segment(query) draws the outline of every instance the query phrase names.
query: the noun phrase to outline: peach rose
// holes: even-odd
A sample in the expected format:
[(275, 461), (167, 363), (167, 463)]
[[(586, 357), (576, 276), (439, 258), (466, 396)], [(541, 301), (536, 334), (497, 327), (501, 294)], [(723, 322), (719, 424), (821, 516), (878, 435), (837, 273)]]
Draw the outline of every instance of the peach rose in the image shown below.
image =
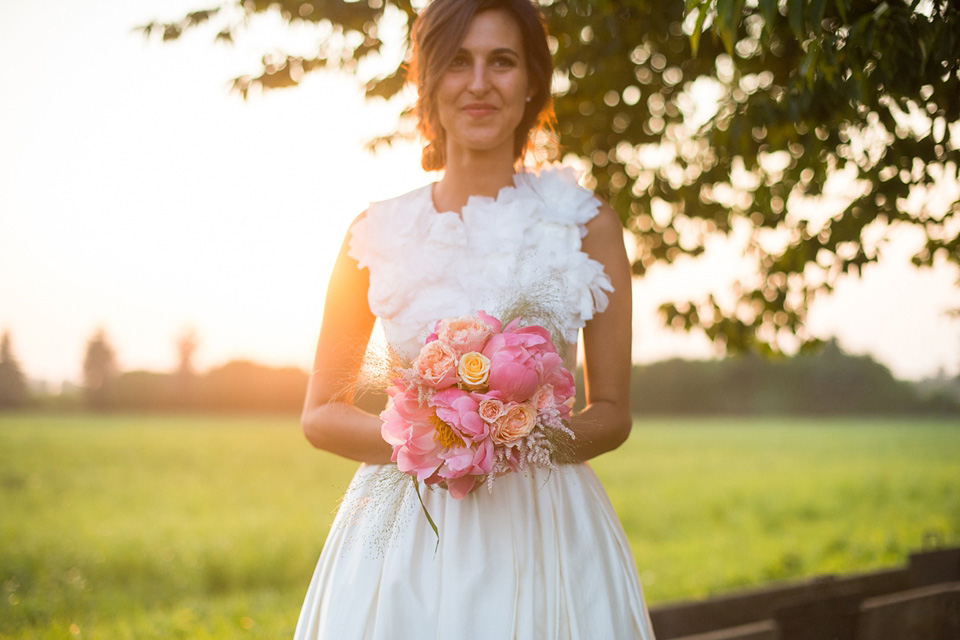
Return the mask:
[(441, 320), (437, 327), (437, 335), (439, 339), (450, 346), (459, 353), (464, 353), (481, 350), (488, 339), (493, 333), (495, 329), (490, 324), (480, 317), (472, 316), (463, 316), (456, 319), (447, 319)]
[(526, 402), (522, 403), (513, 403), (507, 407), (504, 414), (492, 428), (492, 438), (495, 444), (504, 444), (512, 442), (529, 434), (536, 424), (537, 412), (531, 403)]
[(488, 424), (495, 424), (500, 417), (504, 414), (505, 408), (503, 402), (496, 398), (486, 398), (479, 403), (478, 412), (481, 418)]
[(458, 374), (461, 382), (464, 387), (470, 390), (484, 390), (489, 376), (490, 366), (490, 361), (487, 357), (476, 351), (472, 351), (461, 356), (458, 367)]
[(451, 385), (456, 381), (457, 363), (456, 355), (452, 349), (440, 341), (434, 341), (426, 344), (421, 350), (414, 364), (415, 371), (425, 384), (437, 388), (443, 388)]

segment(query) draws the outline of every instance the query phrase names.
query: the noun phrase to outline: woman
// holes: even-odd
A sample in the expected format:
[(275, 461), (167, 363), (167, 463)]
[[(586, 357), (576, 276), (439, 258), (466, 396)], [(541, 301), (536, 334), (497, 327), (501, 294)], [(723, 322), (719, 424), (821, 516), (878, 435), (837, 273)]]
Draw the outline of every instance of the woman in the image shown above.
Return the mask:
[[(630, 548), (603, 489), (585, 461), (622, 444), (631, 426), (628, 394), (631, 320), (630, 273), (616, 212), (576, 184), (570, 173), (553, 167), (532, 173), (520, 165), (529, 140), (550, 113), (552, 65), (540, 14), (528, 0), (434, 0), (419, 17), (414, 30), (414, 75), (418, 84), (420, 129), (425, 139), (424, 168), (444, 170), (441, 180), (395, 199), (373, 204), (352, 226), (331, 277), (315, 363), (302, 418), (305, 435), (317, 447), (362, 462), (326, 542), (297, 627), (296, 638), (532, 638), (653, 638)], [(437, 319), (485, 311), (501, 315), (520, 302), (543, 313), (536, 319), (553, 322), (572, 368), (578, 331), (583, 328), (587, 407), (570, 420), (575, 436), (567, 463), (552, 472), (510, 473), (456, 501), (442, 488), (422, 490), (422, 507), (412, 482), (390, 465), (392, 450), (381, 437), (381, 419), (352, 406), (344, 389), (353, 387), (375, 319), (379, 318), (392, 351), (408, 360), (415, 357)], [(438, 541), (423, 511), (431, 515), (439, 530)]]

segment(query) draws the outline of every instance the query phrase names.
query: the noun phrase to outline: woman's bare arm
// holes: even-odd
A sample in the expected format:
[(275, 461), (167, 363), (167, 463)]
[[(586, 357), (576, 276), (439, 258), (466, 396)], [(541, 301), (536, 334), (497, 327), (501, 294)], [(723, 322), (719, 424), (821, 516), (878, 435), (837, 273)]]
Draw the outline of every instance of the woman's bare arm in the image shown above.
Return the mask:
[(604, 201), (598, 214), (587, 225), (588, 233), (583, 242), (583, 250), (592, 258), (602, 264), (614, 287), (607, 308), (588, 322), (583, 331), (585, 360), (584, 364), (586, 408), (572, 418), (571, 426), (576, 435), (573, 454), (576, 461), (584, 461), (616, 448), (625, 441), (631, 431), (630, 390), (632, 316), (631, 270), (623, 242), (623, 230), (616, 212)]
[(390, 463), (391, 448), (381, 437), (381, 421), (378, 417), (354, 407), (352, 403), (363, 357), (375, 320), (367, 301), (369, 274), (367, 269), (359, 269), (356, 262), (347, 253), (348, 241), (344, 241), (335, 264), (327, 292), (321, 329), (312, 373), (309, 380), (301, 421), (304, 435), (316, 447), (358, 461), (370, 463)]

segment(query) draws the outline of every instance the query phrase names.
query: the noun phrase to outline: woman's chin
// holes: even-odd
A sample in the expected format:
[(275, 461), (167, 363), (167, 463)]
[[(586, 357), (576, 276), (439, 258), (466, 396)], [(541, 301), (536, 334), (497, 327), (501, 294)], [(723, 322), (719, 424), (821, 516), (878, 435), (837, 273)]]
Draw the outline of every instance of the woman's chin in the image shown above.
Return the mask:
[(498, 135), (475, 135), (471, 136), (464, 136), (454, 140), (450, 148), (450, 152), (472, 155), (498, 155), (498, 151), (507, 157), (512, 158), (513, 142), (512, 135), (505, 138)]

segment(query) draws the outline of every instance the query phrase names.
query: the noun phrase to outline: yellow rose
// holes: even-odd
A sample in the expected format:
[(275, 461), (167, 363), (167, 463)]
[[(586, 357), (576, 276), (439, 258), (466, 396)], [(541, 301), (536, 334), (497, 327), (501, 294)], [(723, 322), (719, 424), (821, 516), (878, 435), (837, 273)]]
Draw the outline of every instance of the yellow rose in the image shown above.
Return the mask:
[(492, 428), (492, 438), (495, 444), (504, 444), (512, 442), (529, 434), (536, 425), (537, 411), (530, 402), (511, 404), (503, 415)]
[(464, 387), (470, 390), (481, 390), (485, 388), (489, 376), (490, 364), (490, 360), (485, 356), (478, 352), (469, 352), (460, 357), (458, 368), (458, 374), (461, 382)]

